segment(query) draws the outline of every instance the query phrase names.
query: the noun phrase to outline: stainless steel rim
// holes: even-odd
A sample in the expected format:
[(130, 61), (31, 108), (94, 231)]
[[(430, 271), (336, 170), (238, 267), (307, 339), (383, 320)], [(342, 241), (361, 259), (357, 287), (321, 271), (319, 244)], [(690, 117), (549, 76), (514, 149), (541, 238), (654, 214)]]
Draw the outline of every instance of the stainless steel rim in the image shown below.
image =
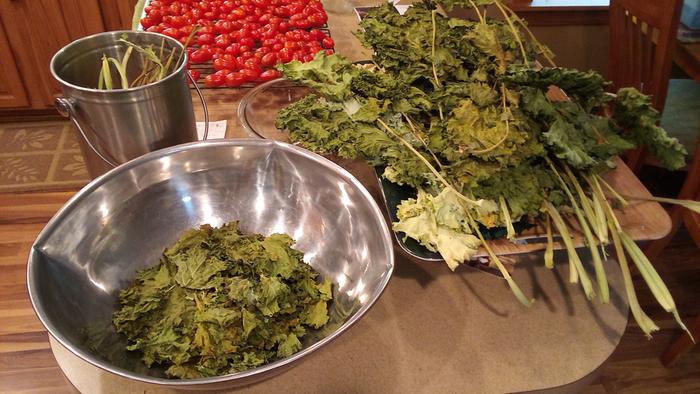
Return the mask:
[[(61, 83), (74, 89), (86, 92), (105, 94), (109, 94), (138, 91), (156, 85), (172, 78), (184, 69), (187, 63), (187, 53), (182, 43), (172, 38), (162, 34), (144, 31), (121, 30), (119, 31), (112, 31), (99, 33), (84, 37), (72, 42), (65, 46), (55, 53), (50, 62), (50, 71), (53, 78)], [(123, 33), (130, 33), (140, 35), (151, 35), (161, 37), (181, 50), (184, 51), (182, 64), (175, 70), (161, 80), (145, 85), (131, 88), (123, 89), (103, 90), (84, 87), (72, 84), (59, 77), (55, 71), (55, 63), (60, 56), (70, 47), (100, 36), (109, 35), (122, 34)]]
[[(149, 153), (120, 165), (95, 179), (73, 196), (49, 221), (39, 234), (33, 244), (28, 257), (27, 278), (27, 287), (32, 307), (39, 319), (51, 336), (72, 353), (94, 366), (122, 377), (146, 383), (175, 387), (192, 386), (199, 386), (216, 383), (221, 383), (263, 374), (269, 371), (277, 370), (281, 372), (283, 367), (287, 366), (311, 353), (318, 348), (332, 341), (358, 321), (375, 303), (384, 291), (393, 273), (394, 265), (394, 252), (389, 228), (383, 217), (382, 211), (367, 189), (349, 172), (326, 158), (305, 149), (279, 141), (252, 139), (240, 139), (236, 140), (216, 140), (202, 141), (179, 145)], [(180, 380), (149, 377), (135, 374), (125, 369), (102, 365), (95, 357), (75, 347), (50, 324), (46, 315), (37, 308), (31, 280), (33, 269), (32, 258), (37, 251), (37, 247), (60, 221), (64, 215), (69, 214), (76, 204), (85, 196), (121, 172), (137, 166), (145, 162), (179, 152), (194, 149), (202, 149), (208, 146), (247, 146), (249, 145), (268, 145), (303, 156), (335, 171), (358, 188), (363, 197), (367, 199), (374, 214), (380, 221), (383, 241), (387, 247), (386, 258), (389, 265), (386, 276), (382, 280), (377, 294), (363, 306), (334, 333), (287, 358), (250, 370), (233, 374), (208, 378)]]

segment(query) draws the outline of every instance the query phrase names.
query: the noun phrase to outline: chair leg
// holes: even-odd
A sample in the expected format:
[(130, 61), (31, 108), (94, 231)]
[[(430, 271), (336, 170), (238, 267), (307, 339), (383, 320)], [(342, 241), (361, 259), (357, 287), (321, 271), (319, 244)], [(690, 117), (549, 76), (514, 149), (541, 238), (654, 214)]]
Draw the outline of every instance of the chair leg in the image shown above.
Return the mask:
[[(694, 347), (695, 345), (688, 334), (684, 332), (663, 352), (660, 358), (661, 363), (666, 367), (670, 367), (685, 353)], [(700, 316), (697, 316), (688, 328), (692, 335), (697, 339), (700, 335)]]
[(658, 258), (671, 241), (683, 223), (683, 215), (685, 208), (678, 206), (674, 206), (669, 210), (669, 215), (671, 218), (672, 225), (670, 233), (666, 237), (649, 242), (647, 246), (644, 250), (645, 254), (652, 262)]
[(698, 248), (700, 248), (700, 215), (689, 210), (684, 212), (683, 217), (684, 224)]
[[(689, 166), (689, 170), (678, 197), (678, 199), (687, 199), (700, 198), (700, 138), (698, 138), (696, 152)], [(672, 221), (672, 228), (670, 234), (659, 240), (653, 241), (649, 243), (644, 252), (650, 260), (657, 258), (669, 243), (683, 222), (684, 213), (685, 208), (676, 205), (671, 208), (669, 214)]]

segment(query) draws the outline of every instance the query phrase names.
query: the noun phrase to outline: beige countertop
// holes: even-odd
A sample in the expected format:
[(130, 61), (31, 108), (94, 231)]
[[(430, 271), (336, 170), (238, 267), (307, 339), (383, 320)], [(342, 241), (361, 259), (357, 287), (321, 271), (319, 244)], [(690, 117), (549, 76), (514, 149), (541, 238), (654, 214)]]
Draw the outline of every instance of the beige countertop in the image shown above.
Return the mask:
[[(252, 393), (286, 392), (301, 393), (409, 393), (465, 392), (494, 393), (528, 391), (555, 388), (559, 391), (573, 391), (583, 388), (596, 377), (595, 372), (615, 349), (626, 327), (628, 306), (619, 269), (613, 260), (606, 262), (611, 291), (611, 304), (587, 301), (579, 285), (568, 284), (568, 268), (563, 254), (557, 254), (555, 269), (544, 268), (540, 252), (520, 257), (513, 276), (526, 293), (537, 300), (529, 310), (516, 300), (502, 279), (463, 267), (452, 273), (445, 264), (416, 262), (403, 255), (395, 248), (397, 255), (394, 274), (384, 293), (372, 309), (354, 326), (333, 342), (317, 351), (291, 370), (245, 389)], [(52, 347), (62, 369), (76, 387), (85, 393), (160, 393), (169, 391), (129, 381), (98, 369), (80, 360), (52, 341)], [(341, 163), (362, 181), (377, 199), (378, 189), (371, 167), (357, 161), (346, 161)], [(581, 253), (584, 262), (589, 261), (586, 254)]]

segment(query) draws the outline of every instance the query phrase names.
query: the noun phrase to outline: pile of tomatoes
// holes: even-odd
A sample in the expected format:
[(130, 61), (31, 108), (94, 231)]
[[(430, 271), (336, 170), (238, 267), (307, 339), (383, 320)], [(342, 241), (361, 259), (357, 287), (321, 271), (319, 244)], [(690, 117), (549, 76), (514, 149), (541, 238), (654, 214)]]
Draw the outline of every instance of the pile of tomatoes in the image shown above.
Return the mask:
[[(295, 60), (306, 62), (312, 60), (315, 54), (322, 50), (333, 53), (334, 41), (321, 29), (327, 22), (327, 15), (320, 0), (153, 0), (145, 8), (145, 17), (141, 19), (141, 26), (148, 31), (161, 33), (186, 43), (193, 30), (197, 29), (188, 46), (189, 64), (212, 62), (215, 72), (204, 77), (205, 86), (239, 86), (247, 82), (265, 81), (279, 77), (280, 73), (273, 67), (278, 63), (285, 63)], [(201, 77), (199, 70), (190, 69), (190, 73), (196, 81)]]

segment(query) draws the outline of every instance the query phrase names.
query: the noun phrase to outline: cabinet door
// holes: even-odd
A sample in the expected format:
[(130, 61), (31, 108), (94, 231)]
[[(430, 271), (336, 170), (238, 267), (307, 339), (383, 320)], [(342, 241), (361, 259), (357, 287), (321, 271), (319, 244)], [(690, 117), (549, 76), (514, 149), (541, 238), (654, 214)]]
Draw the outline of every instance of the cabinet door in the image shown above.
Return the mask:
[(138, 0), (99, 0), (105, 26), (108, 31), (119, 30), (131, 30), (132, 19), (135, 5)]
[(29, 105), (28, 98), (19, 73), (15, 64), (15, 60), (6, 35), (4, 27), (0, 23), (0, 108), (15, 107), (25, 107)]
[(0, 0), (0, 17), (5, 28), (12, 49), (16, 55), (17, 67), (23, 78), (29, 97), (31, 108), (47, 108), (53, 105), (54, 98), (59, 92), (59, 86), (50, 74), (49, 65), (52, 56), (61, 48), (72, 41), (84, 36), (104, 31), (104, 26), (98, 0)]

